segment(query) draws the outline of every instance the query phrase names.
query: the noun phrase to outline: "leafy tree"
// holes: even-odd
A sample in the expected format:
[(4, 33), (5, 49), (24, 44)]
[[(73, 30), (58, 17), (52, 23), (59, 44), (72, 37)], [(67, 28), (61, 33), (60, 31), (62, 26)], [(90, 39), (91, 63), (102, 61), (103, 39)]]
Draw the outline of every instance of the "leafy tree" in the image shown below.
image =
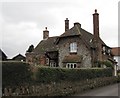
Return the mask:
[(32, 45), (30, 45), (27, 51), (28, 52), (32, 52), (34, 50), (34, 46)]

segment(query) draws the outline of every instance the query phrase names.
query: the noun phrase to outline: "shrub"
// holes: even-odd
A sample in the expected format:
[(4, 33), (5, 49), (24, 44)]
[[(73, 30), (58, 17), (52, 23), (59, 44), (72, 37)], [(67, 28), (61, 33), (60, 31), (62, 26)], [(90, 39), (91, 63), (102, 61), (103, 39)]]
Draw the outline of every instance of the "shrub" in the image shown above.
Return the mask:
[(110, 68), (114, 69), (114, 68), (113, 64), (109, 61), (104, 61), (101, 63), (107, 67), (111, 67)]
[(96, 64), (95, 63), (96, 67), (103, 67), (104, 64), (107, 68), (108, 67), (114, 69), (114, 67), (112, 63), (110, 61), (106, 60), (107, 61), (97, 61), (95, 62)]
[(120, 69), (116, 71), (118, 72), (117, 73), (119, 74), (120, 73)]
[(28, 83), (31, 81), (31, 74), (32, 74), (29, 68), (29, 65), (25, 63), (21, 62), (2, 62), (2, 83), (3, 87), (6, 86), (15, 85), (13, 86), (17, 85), (16, 86), (21, 84)]
[(120, 76), (117, 77), (118, 81), (116, 82), (120, 83)]
[[(50, 68), (38, 67), (30, 68), (28, 64), (21, 62), (3, 62), (2, 65), (3, 73), (2, 71), (3, 80), (2, 78), (3, 86), (3, 87), (8, 86), (15, 85), (13, 86), (22, 85), (28, 83), (33, 83), (31, 84), (38, 83), (49, 83), (53, 82), (70, 81), (80, 81), (88, 79), (92, 79), (102, 77), (108, 77), (112, 76), (112, 69), (107, 68), (105, 69), (100, 68), (98, 69), (74, 69), (58, 68)], [(33, 69), (33, 71), (29, 70), (32, 69)]]
[(64, 80), (67, 81), (77, 81), (81, 80), (92, 79), (100, 77), (108, 77), (112, 76), (112, 69), (107, 68), (105, 69), (100, 68), (98, 69), (70, 69), (54, 68), (42, 68), (40, 67), (35, 74), (36, 74), (36, 78), (35, 78), (36, 80), (35, 81), (43, 83), (55, 82), (59, 82)]

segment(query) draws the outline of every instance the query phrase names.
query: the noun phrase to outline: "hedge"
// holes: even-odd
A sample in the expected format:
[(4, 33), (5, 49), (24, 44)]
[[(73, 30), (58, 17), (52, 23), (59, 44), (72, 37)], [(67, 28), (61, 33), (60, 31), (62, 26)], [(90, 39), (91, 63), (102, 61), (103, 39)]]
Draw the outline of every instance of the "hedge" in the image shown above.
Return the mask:
[(41, 67), (43, 68), (40, 67), (35, 73), (36, 79), (35, 77), (35, 81), (41, 83), (39, 82), (44, 83), (54, 82), (67, 81), (76, 81), (80, 80), (78, 81), (82, 80), (91, 79), (102, 77), (108, 77), (112, 76), (112, 69), (107, 68), (105, 69), (100, 68), (98, 69), (99, 68), (95, 69), (71, 69), (55, 68), (45, 68)]
[[(35, 68), (35, 67), (33, 68), (29, 67), (31, 66), (23, 62), (2, 62), (2, 78), (3, 76), (2, 83), (3, 87), (10, 86), (17, 86), (30, 83), (32, 84), (37, 83), (49, 83), (53, 82), (70, 81), (80, 81), (88, 79), (92, 79), (102, 77), (108, 77), (112, 76), (112, 69), (107, 69), (109, 68), (105, 69), (100, 68), (98, 69), (74, 69), (58, 68), (48, 68), (40, 67), (36, 67), (37, 69), (37, 71), (35, 71), (31, 70), (33, 71), (30, 70)], [(32, 77), (35, 76), (35, 78)]]
[(15, 86), (20, 85), (25, 83), (29, 83), (31, 80), (31, 76), (32, 74), (30, 70), (29, 65), (23, 62), (9, 62), (5, 61), (7, 62), (2, 62), (2, 82), (3, 88), (5, 86), (9, 86), (14, 85)]

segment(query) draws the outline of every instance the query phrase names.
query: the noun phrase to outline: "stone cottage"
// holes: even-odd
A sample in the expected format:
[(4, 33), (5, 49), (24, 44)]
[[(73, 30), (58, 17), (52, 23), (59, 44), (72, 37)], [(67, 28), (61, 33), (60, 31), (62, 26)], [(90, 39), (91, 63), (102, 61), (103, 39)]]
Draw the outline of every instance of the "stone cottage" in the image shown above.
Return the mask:
[(93, 34), (89, 33), (89, 32), (82, 28), (80, 23), (76, 22), (72, 28), (69, 28), (69, 22), (68, 18), (66, 18), (65, 23), (65, 32), (59, 36), (49, 37), (49, 32), (46, 27), (44, 31), (43, 32), (43, 40), (30, 52), (26, 52), (26, 62), (30, 64), (39, 65), (41, 65), (53, 67), (59, 67), (74, 68), (78, 68), (82, 67), (89, 68), (94, 67), (99, 65), (96, 64), (100, 61), (110, 60), (113, 64), (114, 62), (113, 56), (111, 52), (111, 48), (105, 44), (102, 40), (99, 35), (99, 15), (97, 12), (97, 10), (95, 10), (95, 12), (93, 15)]

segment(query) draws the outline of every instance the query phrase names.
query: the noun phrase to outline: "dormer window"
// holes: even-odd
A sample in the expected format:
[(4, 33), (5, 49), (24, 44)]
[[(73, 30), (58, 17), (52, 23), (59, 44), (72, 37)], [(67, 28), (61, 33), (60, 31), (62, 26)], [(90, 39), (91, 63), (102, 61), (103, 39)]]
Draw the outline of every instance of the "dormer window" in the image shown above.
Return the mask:
[(75, 42), (71, 43), (70, 44), (70, 52), (72, 53), (76, 53), (77, 51), (77, 43)]
[(105, 51), (106, 50), (104, 45), (103, 47), (103, 51)]
[(111, 50), (109, 48), (108, 51), (109, 55), (111, 52)]
[(108, 54), (111, 55), (111, 49), (108, 49)]

